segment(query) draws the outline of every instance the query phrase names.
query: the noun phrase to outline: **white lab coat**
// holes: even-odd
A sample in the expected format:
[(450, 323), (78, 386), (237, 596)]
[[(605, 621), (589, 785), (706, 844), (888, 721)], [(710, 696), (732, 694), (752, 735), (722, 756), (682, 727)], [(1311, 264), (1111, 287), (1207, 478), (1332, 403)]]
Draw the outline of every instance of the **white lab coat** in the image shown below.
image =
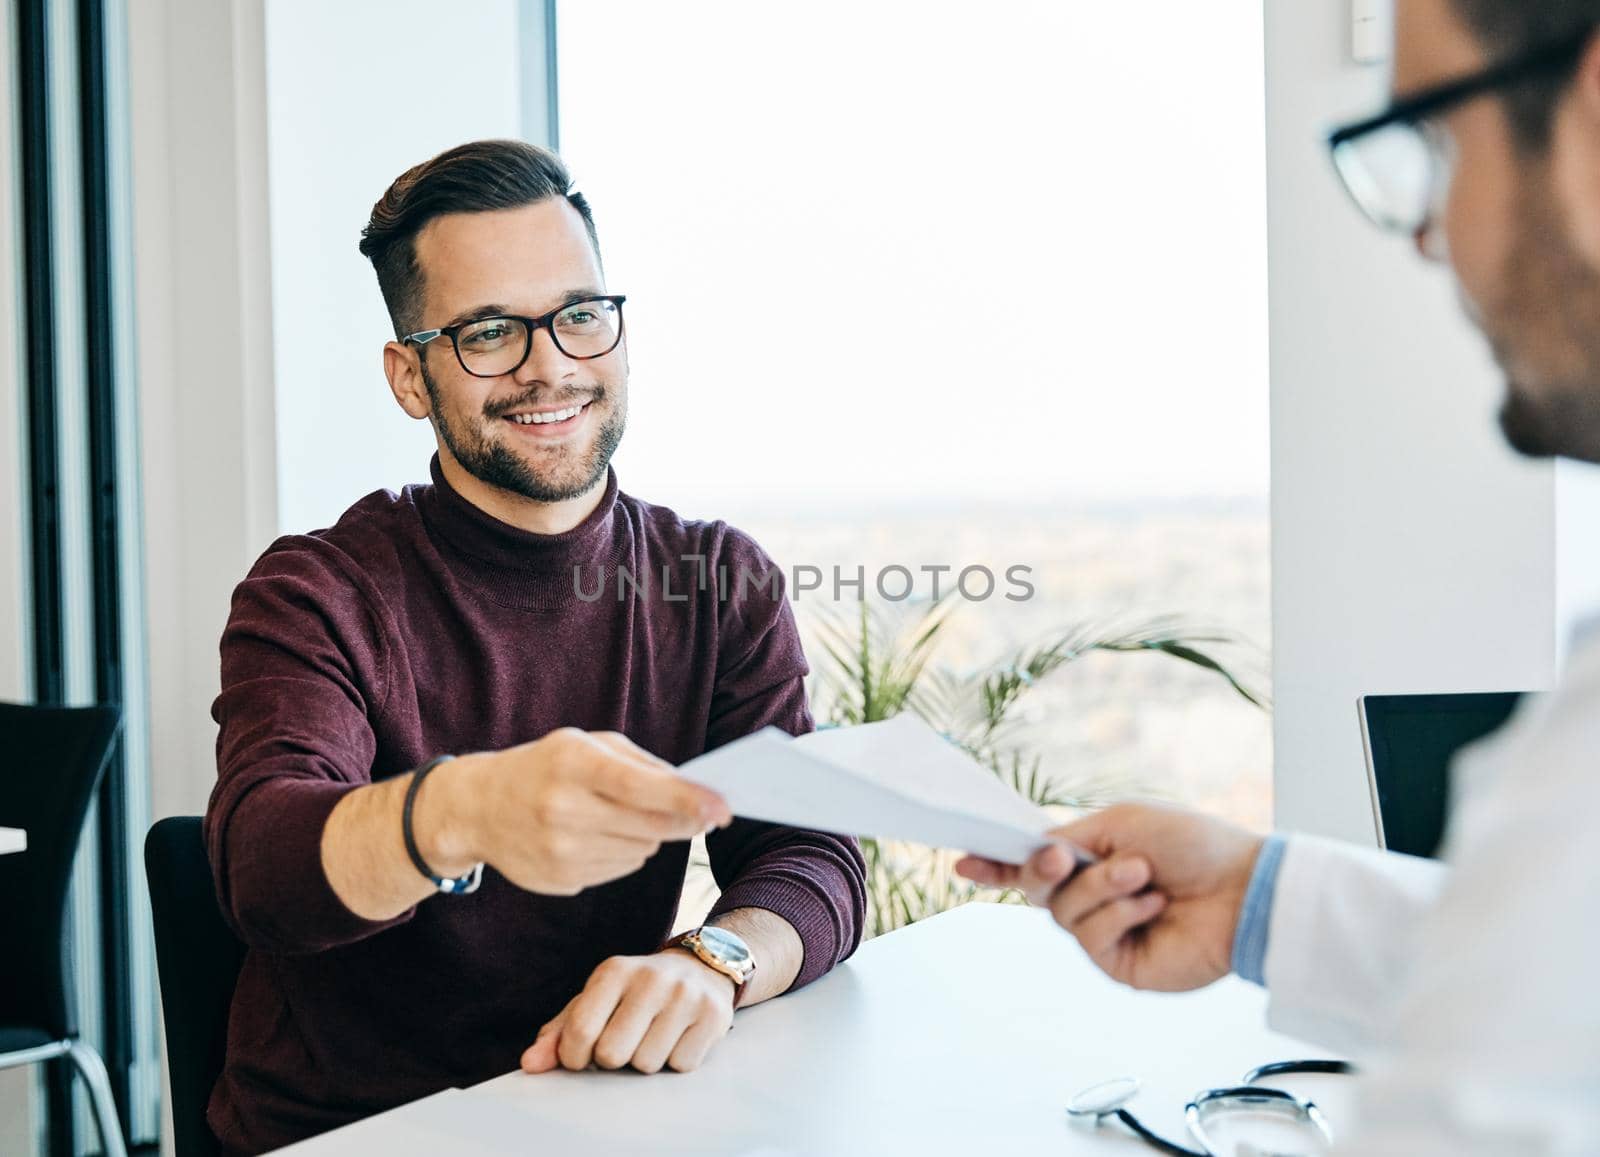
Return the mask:
[(1296, 835), (1288, 840), (1275, 895), (1264, 969), (1273, 1027), (1345, 1053), (1363, 1062), (1359, 1118), (1340, 1152), (1373, 1157), (1508, 1157), (1600, 1154), (1600, 637), (1591, 636), (1572, 656), (1561, 689), (1526, 705), (1503, 732), (1464, 753), (1455, 766), (1455, 806), (1441, 864)]

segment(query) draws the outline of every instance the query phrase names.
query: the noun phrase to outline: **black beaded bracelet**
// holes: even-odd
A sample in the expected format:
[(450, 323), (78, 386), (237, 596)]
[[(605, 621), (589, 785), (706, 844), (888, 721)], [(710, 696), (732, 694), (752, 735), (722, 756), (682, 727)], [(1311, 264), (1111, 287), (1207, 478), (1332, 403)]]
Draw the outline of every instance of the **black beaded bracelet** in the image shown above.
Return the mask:
[(450, 755), (444, 755), (430, 761), (414, 772), (404, 800), (402, 816), (402, 831), (405, 847), (415, 867), (443, 894), (460, 895), (476, 891), (480, 884), (484, 865), (480, 861), (469, 873), (457, 878), (441, 877), (431, 869), (422, 856), (415, 839), (413, 829), (413, 811), (415, 799), (423, 781), (434, 769), (454, 758)]

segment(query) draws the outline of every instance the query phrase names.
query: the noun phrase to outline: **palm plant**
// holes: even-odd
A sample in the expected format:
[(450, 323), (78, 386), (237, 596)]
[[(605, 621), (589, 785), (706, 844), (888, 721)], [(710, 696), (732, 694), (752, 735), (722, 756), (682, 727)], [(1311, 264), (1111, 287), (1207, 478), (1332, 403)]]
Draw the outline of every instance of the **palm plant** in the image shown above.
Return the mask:
[[(929, 603), (909, 622), (902, 607), (888, 609), (862, 600), (856, 616), (826, 615), (817, 627), (826, 662), (812, 696), (823, 725), (845, 726), (885, 720), (905, 711), (914, 712), (1026, 798), (1042, 807), (1079, 809), (1103, 805), (1127, 786), (1101, 776), (1066, 778), (1048, 768), (1044, 753), (1029, 751), (1017, 736), (1019, 707), (1042, 681), (1072, 662), (1096, 652), (1162, 654), (1220, 676), (1240, 697), (1265, 710), (1269, 703), (1209, 654), (1207, 648), (1240, 642), (1228, 632), (1186, 630), (1173, 618), (1160, 618), (1126, 626), (1080, 624), (996, 664), (963, 674), (934, 662), (955, 604), (947, 600)], [(877, 935), (980, 897), (1015, 902), (1017, 895), (988, 893), (953, 874), (954, 855), (888, 841), (861, 839), (867, 869), (868, 935)]]

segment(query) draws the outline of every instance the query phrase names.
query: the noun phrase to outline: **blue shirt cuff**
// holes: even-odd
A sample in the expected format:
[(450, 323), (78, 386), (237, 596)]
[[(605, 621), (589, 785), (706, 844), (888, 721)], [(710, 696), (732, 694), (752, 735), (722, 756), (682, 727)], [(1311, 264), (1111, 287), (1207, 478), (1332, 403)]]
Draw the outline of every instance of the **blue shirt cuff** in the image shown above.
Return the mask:
[(1237, 975), (1257, 985), (1264, 985), (1264, 965), (1277, 879), (1286, 845), (1283, 836), (1268, 836), (1260, 850), (1241, 909), (1232, 951), (1232, 968)]

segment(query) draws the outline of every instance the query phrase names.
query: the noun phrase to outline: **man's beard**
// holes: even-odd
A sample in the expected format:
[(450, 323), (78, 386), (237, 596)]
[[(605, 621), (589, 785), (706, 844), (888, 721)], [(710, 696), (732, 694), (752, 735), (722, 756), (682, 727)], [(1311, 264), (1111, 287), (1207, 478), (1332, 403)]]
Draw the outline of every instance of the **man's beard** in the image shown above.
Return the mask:
[[(1507, 372), (1513, 376), (1500, 415), (1501, 428), (1514, 450), (1531, 457), (1566, 457), (1600, 463), (1600, 276), (1567, 243), (1546, 177), (1529, 176), (1532, 189), (1520, 212), (1491, 339)], [(1539, 380), (1536, 386), (1517, 380), (1517, 367), (1526, 366)]]
[[(539, 476), (528, 463), (501, 440), (483, 438), (481, 430), (457, 431), (448, 421), (440, 392), (424, 364), (421, 372), (431, 403), (433, 420), (440, 438), (463, 469), (486, 484), (537, 502), (550, 503), (568, 501), (587, 493), (603, 479), (625, 430), (625, 413), (619, 408), (602, 423), (587, 454), (565, 478)], [(602, 406), (609, 394), (605, 387), (597, 387), (586, 399), (575, 395), (565, 400), (572, 402), (588, 401), (593, 406)], [(485, 415), (485, 422), (501, 421), (501, 417)], [(567, 455), (563, 446), (563, 462)]]

